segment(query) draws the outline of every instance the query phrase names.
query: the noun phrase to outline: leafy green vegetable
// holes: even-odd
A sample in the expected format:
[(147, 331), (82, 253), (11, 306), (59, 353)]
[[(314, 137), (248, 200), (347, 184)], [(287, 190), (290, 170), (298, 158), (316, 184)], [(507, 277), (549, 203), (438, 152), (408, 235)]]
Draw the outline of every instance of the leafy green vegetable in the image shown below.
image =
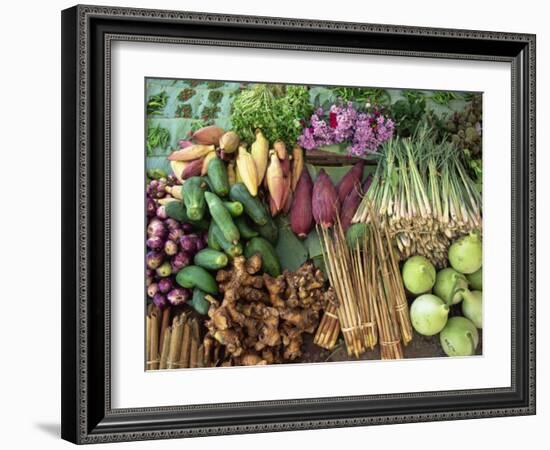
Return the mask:
[(377, 88), (347, 87), (336, 87), (333, 91), (336, 96), (345, 102), (351, 101), (357, 104), (363, 104), (368, 102), (372, 104), (387, 105), (391, 103), (391, 98), (389, 94), (385, 89)]
[(313, 108), (309, 100), (309, 92), (307, 86), (291, 85), (287, 86), (258, 84), (250, 89), (243, 90), (234, 100), (231, 121), (234, 131), (245, 141), (252, 143), (255, 138), (255, 130), (259, 127), (270, 142), (280, 139), (291, 145), (295, 143), (302, 130), (301, 120), (311, 115)]
[(224, 84), (225, 83), (221, 81), (217, 81), (213, 80), (215, 81), (208, 81), (207, 84), (208, 89), (216, 89), (222, 87)]
[(420, 101), (423, 99), (425, 100), (426, 96), (425, 95), (422, 91), (416, 90), (403, 90), (402, 93), (406, 100), (412, 103)]
[(191, 124), (189, 135), (192, 135), (195, 131), (199, 130), (199, 129), (212, 124), (212, 120), (194, 119), (192, 123)]
[(196, 94), (196, 93), (195, 89), (189, 88), (185, 88), (178, 94), (178, 98), (179, 100), (184, 102), (188, 100)]
[(415, 91), (405, 91), (404, 94), (406, 99), (399, 100), (391, 106), (390, 116), (394, 120), (397, 132), (400, 136), (405, 137), (413, 135), (420, 123), (423, 123), (423, 118), (425, 113), (426, 101), (424, 96)]
[(208, 95), (208, 99), (212, 104), (216, 104), (220, 102), (223, 96), (223, 94), (221, 91), (217, 90), (211, 90)]
[(482, 159), (477, 159), (472, 156), (472, 152), (468, 149), (464, 149), (464, 156), (465, 164), (469, 170), (470, 174), (471, 174), (477, 189), (481, 194), (482, 190)]
[(167, 172), (159, 168), (155, 168), (153, 169), (148, 169), (146, 173), (148, 178), (153, 179), (157, 179), (166, 178), (167, 176)]
[(453, 92), (447, 91), (437, 91), (433, 93), (433, 95), (429, 98), (434, 102), (439, 104), (444, 105), (448, 104), (451, 100), (454, 100), (458, 98), (457, 94)]
[(219, 112), (220, 112), (220, 108), (215, 105), (211, 105), (213, 106), (204, 106), (201, 112), (201, 116), (202, 120), (207, 121), (218, 118), (217, 117)]
[(185, 103), (186, 104), (179, 105), (176, 109), (175, 115), (176, 117), (187, 118), (191, 118), (193, 109), (192, 110), (192, 105)]
[(269, 141), (273, 142), (273, 137), (276, 132), (275, 97), (266, 84), (259, 84), (252, 88), (243, 90), (235, 99), (233, 103), (233, 110), (231, 116), (231, 121), (234, 131), (244, 140), (250, 143), (254, 141), (255, 137), (255, 129), (260, 128)]
[(155, 148), (159, 147), (165, 149), (168, 147), (170, 140), (170, 132), (159, 124), (156, 126), (149, 126), (147, 132), (147, 141), (146, 143), (148, 156), (150, 156)]
[(302, 131), (302, 127), (301, 120), (310, 116), (313, 111), (313, 105), (310, 104), (308, 88), (304, 86), (289, 85), (286, 89), (286, 94), (278, 98), (276, 104), (278, 108), (277, 113), (277, 138), (289, 144), (294, 144)]
[(161, 91), (160, 93), (156, 94), (150, 96), (147, 103), (147, 115), (159, 115), (162, 111), (166, 105), (168, 98), (168, 96), (165, 91)]

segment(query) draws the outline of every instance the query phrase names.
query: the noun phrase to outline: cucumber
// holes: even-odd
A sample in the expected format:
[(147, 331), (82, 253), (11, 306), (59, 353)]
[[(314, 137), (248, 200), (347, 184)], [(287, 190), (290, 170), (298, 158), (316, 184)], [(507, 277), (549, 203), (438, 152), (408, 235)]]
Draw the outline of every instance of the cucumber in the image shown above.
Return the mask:
[(182, 194), (184, 203), (186, 208), (186, 212), (189, 219), (197, 221), (203, 218), (206, 207), (204, 192), (205, 194), (206, 184), (203, 178), (198, 176), (194, 176), (186, 180), (182, 188)]
[(244, 254), (247, 259), (257, 253), (261, 254), (262, 262), (262, 270), (275, 278), (281, 274), (281, 266), (273, 246), (265, 239), (261, 237), (254, 237), (247, 244)]
[(165, 205), (165, 211), (167, 216), (176, 220), (179, 222), (186, 222), (188, 219), (187, 215), (185, 211), (185, 205), (180, 201), (171, 201)]
[(215, 279), (208, 271), (201, 267), (194, 265), (186, 266), (178, 272), (176, 276), (176, 282), (181, 286), (187, 288), (193, 288), (197, 287), (206, 292), (212, 294), (218, 294), (218, 288)]
[(204, 196), (213, 220), (223, 233), (225, 239), (235, 244), (237, 244), (240, 238), (239, 230), (233, 222), (232, 218), (228, 210), (226, 209), (221, 200), (216, 194), (209, 192), (205, 192)]
[(215, 157), (208, 162), (207, 173), (210, 183), (209, 183), (214, 193), (221, 197), (227, 196), (229, 192), (229, 183), (227, 171), (224, 161), (217, 157)]
[(234, 244), (225, 239), (225, 238), (219, 227), (213, 221), (209, 231), (209, 243), (210, 241), (210, 236), (213, 241), (227, 254), (232, 257), (238, 256), (243, 253), (243, 249), (241, 243)]
[(209, 224), (208, 220), (204, 218), (197, 221), (189, 219), (187, 215), (185, 206), (182, 202), (178, 201), (173, 201), (166, 204), (165, 209), (167, 216), (172, 218), (180, 222), (185, 223), (189, 223), (198, 229), (204, 230), (208, 230)]
[(259, 235), (259, 233), (255, 230), (251, 228), (247, 222), (247, 218), (242, 216), (240, 217), (235, 218), (235, 223), (239, 230), (241, 237), (248, 240)]
[(207, 242), (207, 246), (212, 249), (220, 251), (222, 248), (219, 243), (216, 239), (214, 233), (213, 228), (216, 224), (212, 221), (210, 224), (208, 231)]
[(253, 221), (255, 223), (259, 225), (265, 225), (270, 217), (266, 209), (259, 199), (252, 196), (246, 187), (243, 183), (239, 182), (230, 187), (229, 196), (232, 201), (237, 201), (242, 203), (245, 212)]
[(224, 205), (231, 215), (233, 218), (239, 217), (243, 214), (244, 210), (242, 203), (238, 202), (223, 201)]
[(205, 297), (207, 294), (198, 288), (194, 288), (193, 293), (192, 300), (187, 303), (198, 313), (202, 315), (206, 315), (209, 309), (210, 303)]
[(274, 245), (278, 242), (279, 231), (273, 219), (269, 216), (267, 223), (261, 226), (257, 225), (256, 224), (256, 228), (261, 236), (266, 239)]
[(206, 248), (196, 253), (194, 257), (194, 264), (209, 270), (216, 270), (220, 269), (224, 267), (228, 264), (228, 259), (227, 255), (219, 251), (210, 248)]

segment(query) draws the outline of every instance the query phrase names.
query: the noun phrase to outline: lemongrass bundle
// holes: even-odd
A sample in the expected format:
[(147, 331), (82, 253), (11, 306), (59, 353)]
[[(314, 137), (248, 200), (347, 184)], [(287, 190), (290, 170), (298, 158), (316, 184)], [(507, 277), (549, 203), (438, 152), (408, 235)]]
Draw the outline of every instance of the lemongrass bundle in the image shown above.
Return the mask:
[(392, 324), (396, 325), (401, 340), (406, 346), (412, 339), (412, 325), (410, 321), (409, 309), (401, 274), (397, 260), (392, 240), (387, 230), (381, 228), (378, 218), (375, 212), (371, 208), (371, 215), (370, 240), (374, 247), (370, 252), (373, 259), (371, 265), (378, 268), (378, 274), (376, 274), (381, 281), (383, 298), (378, 298), (379, 302), (382, 302), (388, 305), (388, 311), (392, 320)]
[[(334, 289), (339, 302), (337, 313), (348, 354), (358, 356), (368, 349), (380, 345), (381, 359), (397, 359), (403, 357), (402, 344), (406, 344), (412, 340), (412, 328), (410, 320), (407, 301), (393, 241), (388, 231), (382, 227), (378, 213), (368, 204), (371, 220), (364, 237), (348, 243), (340, 223), (336, 223), (331, 231), (321, 228), (323, 254), (330, 284)], [(317, 343), (322, 341), (316, 337)]]
[(154, 305), (148, 308), (148, 312), (146, 320), (146, 370), (158, 370), (160, 363), (160, 350), (159, 343), (160, 339), (161, 317), (162, 314), (159, 308)]
[(341, 227), (335, 226), (333, 232), (330, 232), (328, 228), (320, 227), (323, 244), (322, 246), (324, 259), (330, 284), (334, 289), (339, 302), (337, 313), (338, 318), (346, 346), (347, 352), (349, 356), (354, 355), (357, 359), (366, 349), (363, 338), (361, 326), (361, 321), (356, 300), (356, 292), (353, 284), (350, 257), (350, 253)]
[(331, 232), (326, 228), (320, 227), (323, 244), (323, 255), (330, 283), (333, 288), (338, 299), (338, 306), (336, 310), (338, 320), (344, 339), (348, 355), (358, 357), (368, 349), (373, 349), (377, 342), (376, 325), (374, 317), (372, 293), (369, 288), (366, 274), (365, 253), (358, 242), (356, 247), (351, 249), (348, 244), (341, 224), (338, 219)]
[(340, 324), (337, 313), (338, 305), (330, 301), (327, 305), (324, 310), (323, 316), (317, 329), (314, 339), (314, 343), (319, 346), (328, 350), (333, 349), (336, 344), (340, 331)]
[(417, 254), (427, 257), (438, 267), (447, 266), (447, 251), (452, 241), (460, 236), (482, 228), (482, 201), (474, 182), (469, 176), (460, 158), (461, 153), (452, 144), (447, 142), (437, 145), (429, 138), (427, 130), (423, 130), (412, 138), (405, 139), (395, 138), (386, 144), (371, 185), (352, 219), (353, 223), (367, 223), (371, 221), (368, 205), (372, 205), (379, 217), (382, 228), (387, 229), (396, 246), (399, 259), (402, 260)]

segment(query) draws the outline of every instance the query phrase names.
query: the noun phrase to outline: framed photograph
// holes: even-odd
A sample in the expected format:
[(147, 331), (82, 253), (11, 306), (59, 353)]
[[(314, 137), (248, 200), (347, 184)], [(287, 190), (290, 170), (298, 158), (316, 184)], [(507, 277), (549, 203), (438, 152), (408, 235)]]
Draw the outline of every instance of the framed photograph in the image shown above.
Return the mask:
[(77, 444), (535, 414), (535, 35), (75, 5), (62, 12), (62, 170), (63, 176), (62, 437)]

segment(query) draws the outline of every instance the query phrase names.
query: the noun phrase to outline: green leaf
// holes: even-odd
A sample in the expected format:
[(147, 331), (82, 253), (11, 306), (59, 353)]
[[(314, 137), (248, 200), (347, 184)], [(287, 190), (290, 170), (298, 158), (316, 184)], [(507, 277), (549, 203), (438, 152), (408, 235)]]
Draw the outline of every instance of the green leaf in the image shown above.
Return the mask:
[(313, 258), (312, 260), (315, 266), (316, 267), (321, 270), (324, 276), (325, 280), (327, 280), (327, 272), (323, 257), (321, 255)]
[(296, 271), (308, 258), (308, 250), (304, 245), (288, 227), (282, 226), (279, 231), (279, 238), (275, 249), (283, 270)]
[(314, 258), (322, 254), (321, 241), (316, 229), (313, 229), (308, 235), (304, 241), (304, 243), (308, 251), (310, 258)]

